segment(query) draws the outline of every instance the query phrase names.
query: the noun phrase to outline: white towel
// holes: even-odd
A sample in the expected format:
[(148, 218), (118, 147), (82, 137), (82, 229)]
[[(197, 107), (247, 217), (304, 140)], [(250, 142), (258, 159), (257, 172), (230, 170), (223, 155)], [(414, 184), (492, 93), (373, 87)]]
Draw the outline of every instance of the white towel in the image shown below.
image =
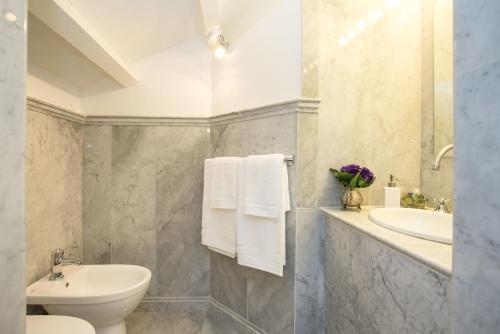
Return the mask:
[[(237, 243), (238, 264), (265, 271), (283, 277), (283, 267), (286, 263), (285, 212), (290, 210), (290, 204), (288, 186), (288, 177), (287, 168), (282, 155), (278, 169), (271, 172), (275, 174), (276, 182), (269, 182), (267, 186), (277, 188), (265, 190), (261, 186), (252, 189), (260, 189), (267, 194), (276, 193), (277, 217), (272, 218), (246, 214), (242, 203), (246, 202), (242, 195), (238, 197), (239, 207), (244, 209), (238, 210)], [(263, 181), (254, 179), (255, 175), (261, 175), (269, 180), (269, 179), (262, 170), (257, 173), (247, 170), (250, 168), (262, 168), (259, 164), (251, 164), (250, 161), (254, 157), (249, 157), (242, 165), (243, 173), (240, 173), (239, 185), (239, 193), (248, 194), (246, 187), (253, 182), (261, 182)], [(268, 197), (274, 200), (274, 195)], [(251, 199), (256, 199), (253, 195)], [(259, 209), (258, 213), (263, 213)], [(254, 178), (249, 180), (246, 178)]]
[(204, 180), (203, 202), (202, 215), (202, 243), (214, 251), (218, 252), (227, 256), (235, 258), (236, 253), (236, 227), (237, 211), (234, 209), (212, 209), (209, 203), (209, 199), (211, 192), (211, 188), (213, 175), (214, 159), (205, 159)]
[(283, 188), (281, 187), (283, 174), (284, 156), (280, 154), (271, 154), (269, 155), (248, 156), (247, 161), (247, 167), (245, 173), (245, 183), (243, 209), (245, 214), (262, 217), (275, 218), (279, 218), (283, 200)]
[(212, 163), (212, 172), (209, 197), (210, 208), (227, 209), (236, 209), (237, 203), (237, 175), (238, 161), (242, 158), (230, 157), (223, 157), (219, 158), (211, 159)]

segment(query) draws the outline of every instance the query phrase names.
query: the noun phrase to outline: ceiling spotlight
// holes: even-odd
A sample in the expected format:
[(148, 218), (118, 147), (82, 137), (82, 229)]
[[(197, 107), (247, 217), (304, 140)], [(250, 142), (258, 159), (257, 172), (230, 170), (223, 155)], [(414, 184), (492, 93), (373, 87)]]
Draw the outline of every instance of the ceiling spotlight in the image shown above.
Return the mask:
[(226, 48), (224, 46), (221, 46), (217, 47), (214, 51), (214, 55), (216, 58), (220, 58), (224, 57), (224, 56), (226, 53)]
[(217, 58), (221, 58), (225, 55), (230, 44), (229, 42), (225, 41), (223, 34), (219, 27), (216, 27), (209, 32), (207, 36), (207, 43), (209, 48), (214, 51), (214, 56)]

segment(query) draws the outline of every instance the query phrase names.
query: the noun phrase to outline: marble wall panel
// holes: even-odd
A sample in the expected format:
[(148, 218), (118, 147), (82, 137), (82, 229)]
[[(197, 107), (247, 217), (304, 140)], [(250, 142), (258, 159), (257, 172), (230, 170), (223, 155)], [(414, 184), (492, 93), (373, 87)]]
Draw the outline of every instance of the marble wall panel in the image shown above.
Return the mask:
[(112, 263), (120, 263), (140, 265), (149, 268), (152, 272), (152, 278), (149, 290), (149, 295), (156, 295), (156, 279), (157, 275), (156, 256), (156, 203), (155, 199), (156, 181), (155, 136), (154, 127), (142, 126), (116, 126), (112, 128), (111, 193), (111, 228), (112, 242), (111, 246), (112, 258)]
[(366, 204), (383, 204), (383, 189), (391, 173), (396, 174), (403, 191), (412, 191), (420, 186), (420, 61), (421, 49), (420, 44), (421, 16), (420, 1), (404, 2), (386, 11), (384, 16), (375, 22), (366, 19), (366, 29), (357, 33), (355, 38), (343, 45), (338, 41), (351, 30), (355, 29), (358, 22), (378, 7), (384, 8), (386, 1), (359, 0), (347, 2), (319, 0), (319, 97), (322, 101), (319, 112), (318, 185), (318, 202), (320, 206), (339, 205), (339, 199), (342, 189), (338, 182), (330, 175), (328, 169), (350, 163), (367, 164), (379, 178), (373, 186), (362, 192)]
[(322, 333), (324, 317), (323, 299), (319, 297), (323, 294), (323, 265), (322, 261), (323, 243), (323, 224), (321, 220), (321, 216), (318, 209), (314, 208), (297, 208), (296, 235), (296, 271), (295, 306), (296, 310), (295, 329), (295, 333), (311, 334)]
[(165, 296), (207, 296), (209, 292), (209, 254), (207, 248), (201, 245), (201, 220), (203, 189), (203, 175), (204, 160), (209, 156), (209, 138), (206, 127), (156, 127), (155, 145), (156, 151), (156, 219), (157, 229), (156, 246), (158, 270), (158, 295)]
[(25, 328), (25, 231), (25, 193), (24, 189), (25, 179), (25, 131), (26, 111), (25, 88), (26, 50), (26, 34), (24, 28), (27, 9), (27, 1), (0, 0), (0, 13), (12, 12), (18, 19), (14, 23), (4, 19), (4, 14), (0, 19), (0, 136), (2, 140), (0, 147), (0, 210), (0, 267), (9, 269), (0, 272), (0, 327), (3, 332), (15, 334), (25, 334)]
[(326, 333), (388, 333), (450, 333), (449, 285), (450, 279), (413, 260), (357, 230), (331, 217), (325, 217), (325, 229), (326, 267), (325, 272), (326, 294)]
[(316, 175), (317, 171), (318, 135), (318, 113), (299, 113), (297, 116), (297, 159), (296, 163), (297, 177), (297, 188), (296, 193), (297, 203), (297, 207), (302, 207), (313, 208), (317, 206)]
[(84, 157), (83, 180), (83, 228), (84, 262), (94, 264), (111, 264), (111, 166), (112, 126), (84, 126)]
[(498, 200), (500, 191), (500, 134), (498, 130), (500, 101), (499, 87), (500, 83), (500, 47), (497, 41), (500, 39), (500, 2), (492, 0), (482, 0), (476, 1), (454, 0), (454, 32), (455, 50), (454, 56), (455, 76), (455, 204), (454, 227), (453, 268), (453, 333), (459, 334), (472, 333), (496, 333), (500, 327), (500, 239), (500, 208)]
[(245, 318), (247, 317), (247, 268), (243, 266), (238, 265), (235, 260), (215, 252), (210, 252), (210, 274), (211, 278), (210, 283), (210, 296), (234, 312)]
[[(293, 333), (294, 327), (295, 254), (295, 204), (296, 184), (295, 180), (296, 166), (290, 166), (289, 173), (292, 211), (287, 214), (287, 264), (283, 278), (252, 269), (242, 270), (233, 259), (222, 263), (220, 256), (211, 256), (211, 282), (224, 281), (223, 275), (231, 275), (231, 285), (224, 288), (233, 288), (222, 293), (220, 284), (212, 283), (211, 296), (228, 307), (235, 307), (234, 311), (240, 314), (244, 312), (244, 304), (246, 298), (247, 310), (247, 320), (268, 333)], [(212, 157), (223, 156), (246, 156), (252, 154), (267, 154), (271, 153), (296, 154), (297, 119), (295, 113), (242, 121), (237, 121), (227, 124), (212, 126), (211, 131), (211, 153)], [(217, 269), (224, 268), (226, 272)], [(246, 283), (246, 297), (244, 292)]]
[(27, 284), (31, 283), (50, 272), (50, 261), (51, 251), (57, 248), (65, 249), (67, 257), (81, 256), (82, 246), (82, 172), (83, 144), (82, 125), (45, 114), (28, 110), (26, 142), (27, 147), (26, 164), (26, 224)]
[(209, 289), (209, 255), (207, 250), (201, 246), (201, 211), (203, 179), (203, 164), (209, 153), (209, 135), (205, 127), (179, 126), (147, 126), (141, 125), (113, 126), (85, 126), (84, 206), (85, 260), (90, 263), (127, 263), (143, 265), (151, 269), (154, 274), (148, 295), (163, 297), (192, 297), (207, 296)]

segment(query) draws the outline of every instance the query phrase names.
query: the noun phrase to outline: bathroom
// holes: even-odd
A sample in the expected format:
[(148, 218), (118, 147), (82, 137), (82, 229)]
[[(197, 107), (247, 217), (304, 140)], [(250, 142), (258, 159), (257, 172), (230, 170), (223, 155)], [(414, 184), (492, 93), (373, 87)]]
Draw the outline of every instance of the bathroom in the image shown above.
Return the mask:
[[(69, 0), (0, 0), (0, 253), (0, 333), (149, 334), (166, 333), (369, 334), (413, 333), (500, 334), (500, 175), (500, 136), (495, 126), (500, 120), (500, 3), (495, 0), (167, 0), (125, 1)], [(243, 228), (261, 226), (241, 223), (240, 202), (235, 203), (234, 250), (230, 257), (205, 238), (211, 212), (219, 212), (209, 201), (217, 162), (236, 161), (237, 198), (248, 196), (238, 188), (257, 159), (279, 162), (277, 170), (266, 169), (249, 184), (272, 188), (265, 180), (283, 178), (276, 189), (290, 205), (280, 203), (279, 232), (265, 240), (281, 254), (275, 271), (244, 262), (240, 244), (268, 232), (243, 233)]]

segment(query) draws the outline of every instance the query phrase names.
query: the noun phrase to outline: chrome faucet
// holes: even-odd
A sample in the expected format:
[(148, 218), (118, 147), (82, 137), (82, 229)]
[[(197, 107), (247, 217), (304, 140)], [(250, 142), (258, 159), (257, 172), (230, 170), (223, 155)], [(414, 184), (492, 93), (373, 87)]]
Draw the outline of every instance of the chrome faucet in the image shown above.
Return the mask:
[(434, 202), (437, 203), (436, 207), (434, 211), (442, 213), (451, 213), (451, 212), (448, 206), (449, 200), (444, 198), (440, 198), (438, 199), (434, 199)]
[(444, 147), (438, 154), (433, 164), (432, 169), (433, 170), (439, 170), (441, 161), (445, 154), (452, 149), (453, 149), (453, 144), (452, 144)]
[(64, 259), (64, 249), (55, 249), (51, 255), (51, 274), (49, 280), (53, 281), (63, 279), (64, 275), (62, 272), (62, 267), (66, 265), (77, 265), (77, 266), (81, 264), (81, 260), (77, 257), (70, 259)]

